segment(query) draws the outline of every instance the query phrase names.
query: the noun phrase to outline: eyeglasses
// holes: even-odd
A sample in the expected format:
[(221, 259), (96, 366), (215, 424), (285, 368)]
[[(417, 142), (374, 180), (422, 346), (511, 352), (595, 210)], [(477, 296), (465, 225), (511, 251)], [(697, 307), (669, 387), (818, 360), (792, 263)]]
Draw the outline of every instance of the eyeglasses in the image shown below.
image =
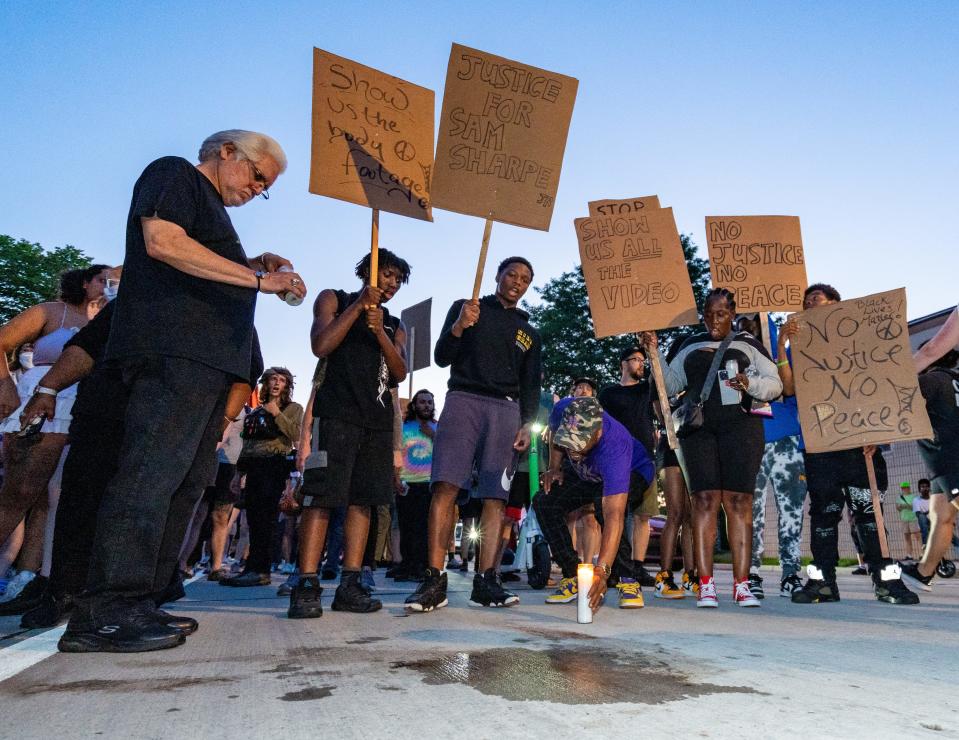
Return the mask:
[(254, 181), (263, 188), (259, 194), (265, 200), (269, 200), (268, 180), (258, 168), (251, 158), (246, 156), (244, 152), (237, 150), (237, 154), (248, 163), (251, 169)]

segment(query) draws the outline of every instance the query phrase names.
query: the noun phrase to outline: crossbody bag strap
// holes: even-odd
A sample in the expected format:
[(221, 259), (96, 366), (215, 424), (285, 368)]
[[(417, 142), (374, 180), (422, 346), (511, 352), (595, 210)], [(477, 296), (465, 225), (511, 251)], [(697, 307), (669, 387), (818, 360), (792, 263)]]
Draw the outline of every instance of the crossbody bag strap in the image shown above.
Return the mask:
[(722, 341), (716, 351), (707, 374), (700, 396), (700, 405), (704, 404), (710, 393), (715, 382), (722, 358), (732, 342), (734, 338), (734, 333), (732, 330)]

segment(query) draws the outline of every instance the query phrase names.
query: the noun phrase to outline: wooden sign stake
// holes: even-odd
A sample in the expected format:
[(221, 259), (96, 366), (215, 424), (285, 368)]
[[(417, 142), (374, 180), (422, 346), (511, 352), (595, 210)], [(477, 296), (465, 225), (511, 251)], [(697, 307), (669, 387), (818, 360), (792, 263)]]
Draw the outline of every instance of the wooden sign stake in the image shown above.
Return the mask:
[(665, 384), (662, 367), (659, 358), (658, 348), (656, 352), (650, 352), (649, 361), (660, 404), (664, 426), (666, 431), (667, 439), (670, 449), (674, 450), (678, 448), (678, 441), (676, 436)]
[(889, 548), (887, 539), (881, 500), (878, 488), (874, 464), (872, 455), (867, 455), (865, 461), (875, 515), (882, 557), (889, 560)]
[(407, 360), (409, 369), (408, 377), (409, 383), (408, 397), (411, 402), (413, 398), (413, 370), (415, 358), (415, 339), (416, 327), (412, 326), (409, 331), (409, 351)]
[(379, 209), (373, 207), (372, 212), (371, 243), (371, 255), (369, 281), (370, 287), (377, 287), (378, 277), (378, 246), (379, 224)]
[(491, 233), (493, 222), (492, 217), (486, 219), (481, 249), (477, 266), (472, 295), (472, 300), (477, 301), (479, 297)]
[(763, 311), (758, 313), (759, 325), (762, 341), (771, 359), (775, 357), (773, 351), (771, 343), (771, 337), (769, 329), (769, 312)]

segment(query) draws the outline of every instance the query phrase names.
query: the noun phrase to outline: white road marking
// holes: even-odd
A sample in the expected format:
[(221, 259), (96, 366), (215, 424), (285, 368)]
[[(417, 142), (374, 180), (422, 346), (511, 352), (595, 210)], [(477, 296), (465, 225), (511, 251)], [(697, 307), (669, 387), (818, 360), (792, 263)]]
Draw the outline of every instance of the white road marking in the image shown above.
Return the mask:
[(0, 682), (13, 676), (43, 660), (57, 653), (57, 644), (67, 625), (61, 625), (19, 642), (0, 650)]

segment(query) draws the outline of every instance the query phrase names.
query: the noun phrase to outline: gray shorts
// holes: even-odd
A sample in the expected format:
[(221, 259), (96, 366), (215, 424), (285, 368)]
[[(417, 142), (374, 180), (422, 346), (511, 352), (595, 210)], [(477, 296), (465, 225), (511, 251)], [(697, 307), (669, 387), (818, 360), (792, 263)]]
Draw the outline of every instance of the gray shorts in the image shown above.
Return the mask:
[(513, 442), (521, 424), (519, 406), (517, 402), (453, 390), (447, 394), (434, 441), (431, 483), (445, 482), (461, 488), (469, 488), (474, 465), (479, 477), (473, 497), (508, 500), (513, 472)]

